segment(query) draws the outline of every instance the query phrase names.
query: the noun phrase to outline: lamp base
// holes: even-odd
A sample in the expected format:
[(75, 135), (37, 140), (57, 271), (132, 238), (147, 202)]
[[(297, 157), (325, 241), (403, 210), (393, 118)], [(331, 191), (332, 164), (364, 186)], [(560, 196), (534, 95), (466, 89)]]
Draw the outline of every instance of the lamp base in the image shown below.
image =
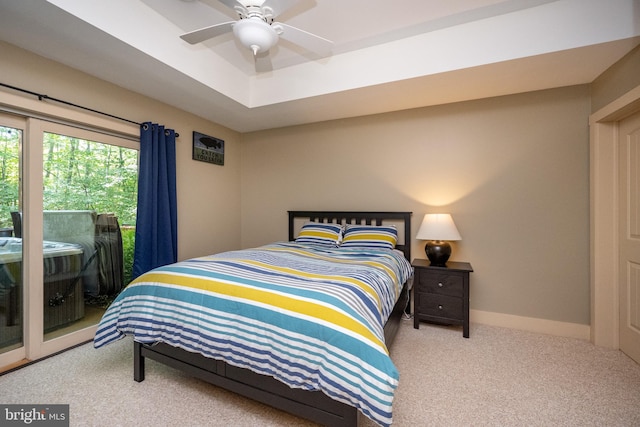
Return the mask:
[(425, 252), (432, 265), (437, 266), (445, 266), (450, 256), (451, 252), (451, 247), (449, 243), (445, 241), (428, 241), (425, 247)]

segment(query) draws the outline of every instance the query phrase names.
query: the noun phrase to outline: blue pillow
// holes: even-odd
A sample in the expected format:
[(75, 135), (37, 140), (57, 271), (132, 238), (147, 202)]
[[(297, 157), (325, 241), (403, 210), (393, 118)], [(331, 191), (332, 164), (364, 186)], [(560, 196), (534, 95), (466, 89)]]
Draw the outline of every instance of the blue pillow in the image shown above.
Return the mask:
[(341, 242), (343, 228), (341, 224), (329, 223), (307, 222), (301, 229), (299, 234), (295, 240), (298, 243), (306, 243), (337, 247)]
[(354, 225), (348, 224), (344, 232), (341, 247), (381, 248), (387, 249), (391, 249), (395, 248), (398, 238), (397, 229), (395, 225), (383, 226), (361, 225)]

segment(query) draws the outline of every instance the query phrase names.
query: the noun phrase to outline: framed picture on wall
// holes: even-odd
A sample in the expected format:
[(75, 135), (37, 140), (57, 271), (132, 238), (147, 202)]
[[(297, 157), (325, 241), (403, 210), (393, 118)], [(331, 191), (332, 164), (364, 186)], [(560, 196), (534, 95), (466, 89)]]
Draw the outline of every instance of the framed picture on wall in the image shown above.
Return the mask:
[(195, 160), (211, 163), (219, 165), (224, 165), (224, 140), (214, 137), (205, 135), (195, 131), (193, 131), (193, 153), (192, 158)]

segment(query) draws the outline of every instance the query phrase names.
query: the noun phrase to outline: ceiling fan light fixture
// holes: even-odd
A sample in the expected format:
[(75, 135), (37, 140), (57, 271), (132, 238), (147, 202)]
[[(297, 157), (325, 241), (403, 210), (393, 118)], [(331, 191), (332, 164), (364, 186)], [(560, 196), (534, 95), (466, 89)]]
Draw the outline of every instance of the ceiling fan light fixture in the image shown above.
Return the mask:
[(255, 56), (261, 52), (265, 52), (275, 45), (279, 37), (275, 29), (258, 17), (251, 17), (240, 20), (234, 24), (233, 29), (234, 34), (242, 45), (252, 50)]

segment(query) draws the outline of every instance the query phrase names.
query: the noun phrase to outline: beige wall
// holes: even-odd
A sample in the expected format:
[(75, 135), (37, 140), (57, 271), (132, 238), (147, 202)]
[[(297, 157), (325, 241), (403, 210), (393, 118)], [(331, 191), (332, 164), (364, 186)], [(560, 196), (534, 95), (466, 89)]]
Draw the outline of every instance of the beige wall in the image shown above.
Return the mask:
[[(180, 134), (177, 143), (178, 238), (179, 259), (238, 248), (240, 241), (240, 223), (238, 214), (240, 209), (240, 159), (239, 134), (226, 128), (136, 93), (132, 92), (22, 50), (0, 41), (0, 82), (71, 102), (139, 122), (153, 121), (174, 129)], [(219, 166), (192, 160), (192, 130), (225, 139), (225, 166)], [(0, 104), (6, 103), (7, 99), (23, 95), (0, 87)], [(54, 103), (47, 102), (35, 106), (40, 109), (46, 109)], [(37, 104), (36, 98), (25, 95), (25, 100)], [(74, 115), (74, 111), (70, 109), (69, 114)]]
[[(426, 212), (448, 212), (452, 214), (463, 240), (454, 244), (452, 259), (472, 262), (471, 309), (476, 310), (589, 325), (589, 159), (588, 118), (590, 110), (589, 86), (577, 86), (511, 96), (244, 134), (242, 138), (242, 247), (252, 246), (286, 238), (286, 211), (291, 209), (406, 210), (413, 212), (413, 235)], [(424, 257), (423, 242), (413, 241), (413, 257)]]

